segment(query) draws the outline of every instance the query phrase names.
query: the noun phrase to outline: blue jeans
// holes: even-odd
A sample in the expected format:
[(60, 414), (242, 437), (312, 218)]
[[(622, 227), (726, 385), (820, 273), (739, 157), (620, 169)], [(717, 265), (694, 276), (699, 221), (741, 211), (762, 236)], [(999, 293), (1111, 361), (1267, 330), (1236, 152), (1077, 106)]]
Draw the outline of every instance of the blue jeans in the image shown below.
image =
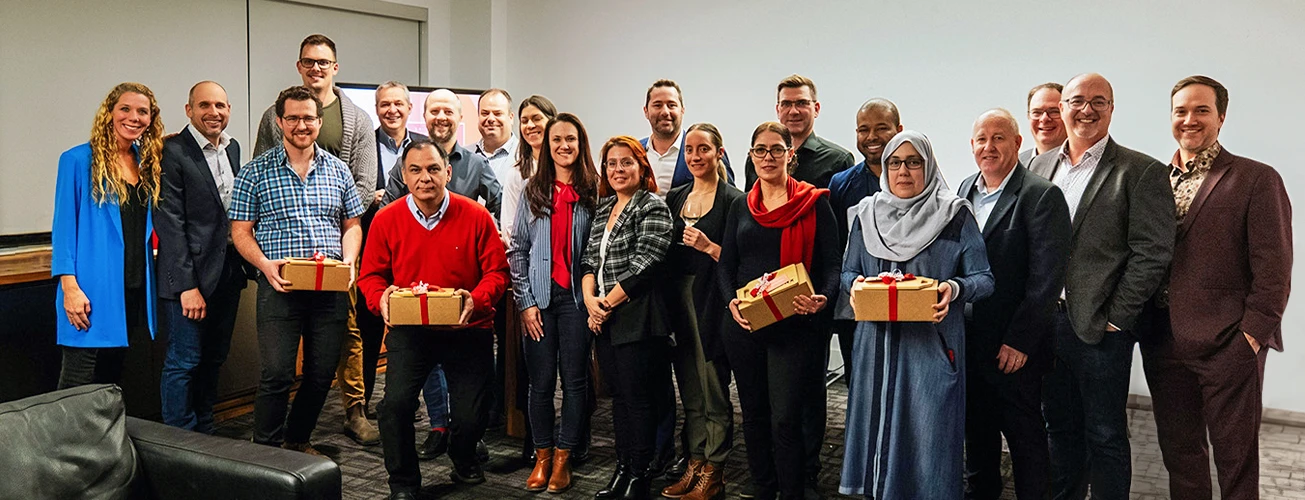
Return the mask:
[(203, 320), (195, 321), (185, 317), (180, 300), (159, 299), (161, 323), (168, 331), (168, 342), (161, 380), (161, 407), (163, 422), (168, 425), (208, 434), (213, 433), (213, 407), (217, 394), (219, 372), (228, 355), (241, 292), (239, 284), (232, 283), (219, 286), (206, 300), (206, 315)]
[(1058, 312), (1053, 330), (1055, 355), (1054, 366), (1044, 381), (1043, 410), (1046, 421), (1050, 455), (1051, 489), (1054, 500), (1083, 499), (1090, 483), (1092, 499), (1128, 499), (1131, 483), (1131, 452), (1127, 434), (1127, 418), (1126, 407), (1135, 339), (1129, 331), (1107, 332), (1099, 344), (1088, 345), (1075, 334), (1065, 313)]
[[(572, 450), (580, 445), (583, 423), (587, 417), (586, 407), (589, 381), (588, 376), (592, 334), (586, 327), (587, 314), (578, 308), (570, 291), (553, 283), (550, 307), (539, 311), (544, 333), (539, 341), (526, 337), (522, 341), (530, 381), (528, 403), (529, 421), (535, 448), (554, 448)], [(559, 372), (562, 380), (562, 394), (561, 425), (555, 442), (554, 437), (555, 416), (554, 409), (554, 393)]]
[(435, 364), (427, 378), (423, 390), (423, 396), (426, 402), (429, 420), (431, 428), (448, 428), (449, 424), (448, 419), (449, 410), (448, 391), (448, 386), (441, 364)]

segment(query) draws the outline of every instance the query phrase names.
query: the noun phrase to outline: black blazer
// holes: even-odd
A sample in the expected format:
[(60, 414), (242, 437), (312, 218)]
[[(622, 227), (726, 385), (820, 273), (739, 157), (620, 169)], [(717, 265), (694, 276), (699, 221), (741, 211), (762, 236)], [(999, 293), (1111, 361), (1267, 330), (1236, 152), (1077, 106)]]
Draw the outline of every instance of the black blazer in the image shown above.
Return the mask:
[[(1028, 366), (1040, 369), (1048, 366), (1043, 360), (1049, 360), (1050, 332), (1053, 325), (1056, 298), (1063, 287), (1069, 252), (1071, 227), (1069, 213), (1062, 191), (1048, 180), (1030, 174), (1022, 164), (1017, 164), (981, 230), (989, 257), (990, 267), (995, 279), (995, 290), (991, 295), (966, 306), (966, 331), (967, 353), (973, 366), (993, 365), (1003, 343), (1029, 356)], [(960, 183), (958, 193), (969, 200), (981, 175), (976, 173)]]
[[(1144, 305), (1156, 291), (1164, 278), (1174, 251), (1176, 224), (1174, 196), (1168, 178), (1169, 167), (1145, 154), (1121, 146), (1108, 138), (1100, 161), (1090, 178), (1078, 206), (1069, 208), (1073, 216), (1069, 264), (1067, 268), (1065, 292), (1069, 318), (1076, 335), (1087, 344), (1097, 344), (1105, 336), (1108, 322), (1123, 330), (1133, 330)], [(1063, 146), (1034, 158), (1028, 170), (1047, 179), (1053, 179)]]
[[(697, 321), (697, 328), (706, 360), (711, 361), (723, 356), (724, 352), (720, 334), (724, 320), (734, 324), (728, 312), (728, 300), (722, 296), (717, 282), (716, 267), (717, 262), (708, 255), (682, 244), (682, 237), (685, 226), (680, 214), (693, 186), (691, 182), (672, 189), (667, 195), (666, 201), (672, 215), (673, 227), (671, 234), (672, 243), (668, 251), (665, 265), (667, 274), (693, 274), (690, 301), (694, 308)], [(743, 192), (724, 182), (719, 182), (717, 186), (712, 209), (701, 217), (694, 227), (703, 232), (706, 237), (716, 244), (722, 244), (731, 209), (737, 200), (745, 196)], [(670, 287), (668, 291), (668, 302), (674, 304), (684, 302), (672, 297), (680, 291)], [(671, 317), (673, 326), (685, 318)]]
[[(198, 287), (207, 298), (223, 279), (238, 280), (241, 288), (245, 283), (245, 272), (233, 272), (241, 268), (239, 255), (228, 255), (230, 223), (216, 186), (216, 182), (199, 145), (187, 125), (186, 129), (165, 139), (161, 163), (160, 200), (153, 216), (155, 231), (158, 238), (157, 271), (158, 296), (165, 299), (178, 299), (181, 292)], [(240, 148), (236, 140), (232, 138), (226, 150), (234, 177), (240, 169)], [(234, 265), (227, 265), (228, 258), (234, 259)], [(225, 269), (229, 276), (223, 276)]]
[(644, 190), (639, 190), (618, 217), (611, 231), (605, 262), (601, 254), (601, 244), (606, 226), (617, 200), (615, 195), (600, 199), (591, 222), (590, 237), (585, 249), (581, 272), (598, 278), (598, 270), (602, 265), (604, 279), (597, 285), (607, 289), (619, 284), (630, 300), (613, 308), (604, 328), (615, 346), (669, 335), (670, 328), (666, 321), (667, 311), (663, 296), (657, 286), (659, 267), (670, 244), (672, 223), (669, 210), (662, 199)]

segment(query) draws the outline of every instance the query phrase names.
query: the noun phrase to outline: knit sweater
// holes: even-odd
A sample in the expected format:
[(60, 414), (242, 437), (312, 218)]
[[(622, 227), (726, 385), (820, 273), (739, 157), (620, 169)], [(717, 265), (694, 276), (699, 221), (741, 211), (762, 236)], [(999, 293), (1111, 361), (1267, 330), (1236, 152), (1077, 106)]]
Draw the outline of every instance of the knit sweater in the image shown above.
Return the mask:
[(494, 221), (487, 209), (470, 199), (447, 191), (450, 198), (448, 209), (433, 230), (428, 230), (418, 222), (409, 207), (406, 196), (381, 209), (373, 220), (367, 240), (358, 285), (370, 310), (379, 316), (381, 295), (392, 284), (405, 288), (414, 282), (423, 281), (429, 285), (470, 291), (474, 309), (468, 326), (490, 329), (493, 325), (494, 307), (505, 292), (510, 278), (505, 251)]

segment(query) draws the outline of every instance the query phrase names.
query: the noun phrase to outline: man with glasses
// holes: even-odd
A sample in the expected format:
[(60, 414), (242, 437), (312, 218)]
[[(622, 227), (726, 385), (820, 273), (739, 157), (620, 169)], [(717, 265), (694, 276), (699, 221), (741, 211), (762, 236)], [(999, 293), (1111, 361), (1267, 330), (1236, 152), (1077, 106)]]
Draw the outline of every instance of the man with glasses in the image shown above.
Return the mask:
[[(795, 74), (780, 81), (777, 87), (777, 102), (775, 108), (778, 121), (788, 129), (793, 138), (797, 166), (791, 175), (794, 179), (810, 183), (820, 188), (827, 188), (833, 175), (852, 166), (855, 162), (851, 152), (814, 134), (814, 121), (819, 115), (820, 107), (814, 82), (808, 78)], [(750, 190), (757, 178), (753, 159), (749, 158), (745, 164), (746, 187)]]
[[(777, 86), (776, 114), (779, 122), (787, 128), (792, 136), (796, 165), (791, 174), (792, 178), (810, 183), (820, 188), (828, 188), (834, 174), (847, 169), (854, 164), (854, 158), (849, 151), (816, 135), (813, 130), (815, 118), (819, 115), (820, 107), (814, 82), (806, 77), (794, 74), (782, 79)], [(806, 459), (807, 484), (809, 489), (818, 483), (816, 479), (821, 467), (819, 453), (824, 441), (827, 414), (826, 389), (823, 380), (818, 380), (820, 386), (811, 388), (811, 396), (803, 414), (803, 437)], [(745, 174), (748, 191), (752, 188), (757, 178), (754, 162), (764, 156), (764, 152), (753, 149), (745, 165)], [(829, 344), (833, 334), (832, 329), (826, 327), (821, 329), (824, 345)], [(828, 363), (828, 350), (826, 350), (826, 366)]]
[[(364, 211), (374, 203), (377, 180), (376, 136), (369, 118), (364, 111), (349, 100), (333, 82), (338, 70), (335, 42), (323, 35), (314, 33), (302, 41), (296, 66), (305, 87), (310, 89), (322, 104), (320, 131), (316, 136), (316, 144), (327, 153), (341, 160), (352, 174)], [(356, 318), (356, 291), (351, 291), (347, 334), (341, 347), (338, 377), (340, 382), (342, 405), (345, 409), (344, 433), (361, 445), (375, 445), (380, 443), (379, 431), (366, 419), (365, 388), (363, 373), (363, 342)], [(259, 155), (281, 142), (282, 130), (277, 126), (275, 109), (269, 108), (264, 114), (259, 126), (254, 154)]]
[(1092, 73), (1076, 76), (1065, 86), (1059, 109), (1069, 137), (1060, 148), (1035, 157), (1029, 170), (1055, 183), (1064, 193), (1073, 226), (1064, 290), (1060, 291), (1052, 329), (1054, 364), (1044, 383), (1044, 413), (1048, 430), (1053, 498), (1083, 498), (1090, 484), (1093, 499), (1127, 499), (1132, 478), (1126, 407), (1136, 335), (1133, 330), (1144, 324), (1142, 310), (1163, 279), (1173, 252), (1176, 229), (1174, 196), (1168, 181), (1169, 168), (1153, 158), (1116, 144), (1108, 134), (1114, 106), (1112, 86), (1102, 75)]
[[(282, 142), (241, 168), (235, 180), (229, 213), (234, 243), (241, 256), (259, 270), (257, 323), (261, 376), (255, 401), (253, 441), (319, 455), (309, 442), (334, 377), (350, 310), (349, 294), (343, 292), (287, 291), (279, 270), (288, 257), (307, 258), (319, 253), (327, 258), (341, 260), (350, 266), (351, 277), (361, 243), (360, 217), (365, 210), (352, 176), (343, 163), (315, 143), (319, 134), (322, 105), (313, 91), (298, 85), (280, 93), (274, 108)], [(295, 381), (296, 357), (303, 338), (303, 379), (287, 418), (288, 395)]]
[(1019, 158), (1020, 164), (1028, 166), (1034, 157), (1056, 148), (1065, 142), (1067, 135), (1059, 107), (1063, 85), (1052, 82), (1047, 82), (1034, 87), (1029, 92), (1026, 102), (1030, 131), (1034, 143), (1032, 147), (1020, 153)]

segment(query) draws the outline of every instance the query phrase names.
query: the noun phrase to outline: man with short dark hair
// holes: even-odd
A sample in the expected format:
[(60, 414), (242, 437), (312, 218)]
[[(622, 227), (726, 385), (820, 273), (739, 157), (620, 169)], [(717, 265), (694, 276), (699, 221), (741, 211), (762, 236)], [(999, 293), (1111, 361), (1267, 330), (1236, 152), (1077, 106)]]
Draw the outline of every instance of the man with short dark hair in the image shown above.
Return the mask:
[(219, 371), (228, 354), (241, 293), (247, 284), (242, 258), (231, 243), (231, 223), (227, 216), (240, 159), (239, 143), (225, 132), (231, 110), (225, 90), (216, 82), (204, 81), (192, 86), (185, 109), (190, 122), (180, 133), (165, 139), (161, 164), (160, 200), (154, 214), (154, 228), (159, 237), (157, 259), (160, 318), (167, 331), (168, 344), (162, 372), (161, 409), (165, 424), (204, 433), (213, 433), (213, 406), (217, 396)]
[[(357, 193), (365, 210), (374, 204), (377, 166), (375, 135), (369, 117), (334, 85), (334, 78), (339, 69), (335, 43), (323, 34), (313, 34), (302, 40), (296, 66), (305, 87), (311, 90), (323, 106), (316, 141), (319, 147), (345, 164), (354, 178)], [(379, 444), (379, 433), (366, 418), (365, 401), (366, 389), (363, 374), (363, 341), (356, 322), (356, 292), (351, 291), (348, 334), (342, 343), (338, 375), (342, 405), (345, 409), (344, 433), (360, 445)], [(276, 145), (281, 139), (281, 129), (277, 126), (275, 110), (269, 107), (260, 121), (254, 153), (256, 157)]]
[(1097, 73), (1078, 75), (1066, 84), (1059, 108), (1069, 136), (1064, 146), (1035, 157), (1029, 170), (1055, 183), (1064, 193), (1072, 222), (1072, 235), (1066, 279), (1052, 327), (1054, 364), (1044, 383), (1044, 412), (1048, 431), (1053, 498), (1083, 498), (1090, 485), (1093, 499), (1128, 499), (1132, 475), (1126, 406), (1136, 333), (1143, 326), (1142, 307), (1159, 287), (1172, 256), (1175, 230), (1173, 194), (1167, 181), (1168, 169), (1154, 158), (1118, 145), (1108, 134), (1114, 107), (1111, 83)]
[(1291, 205), (1280, 174), (1270, 166), (1229, 152), (1218, 140), (1227, 113), (1228, 89), (1212, 78), (1197, 75), (1180, 80), (1171, 91), (1171, 129), (1179, 147), (1171, 159), (1169, 179), (1176, 202), (1178, 236), (1167, 282), (1157, 297), (1156, 329), (1141, 345), (1145, 372), (1152, 396), (1159, 445), (1168, 473), (1172, 498), (1211, 499), (1208, 442), (1212, 446), (1222, 499), (1258, 498), (1259, 490), (1259, 435), (1265, 362), (1270, 349), (1282, 350), (1282, 317), (1288, 300), (1293, 260)]
[(1047, 82), (1034, 87), (1029, 91), (1026, 102), (1031, 137), (1033, 138), (1033, 146), (1019, 154), (1019, 160), (1022, 165), (1028, 166), (1035, 156), (1052, 150), (1063, 144), (1067, 137), (1066, 128), (1062, 120), (1059, 105), (1063, 88), (1061, 84), (1053, 82)]
[(386, 394), (380, 408), (383, 447), (392, 500), (413, 500), (421, 487), (421, 474), (416, 453), (412, 416), (418, 405), (417, 398), (434, 366), (441, 363), (446, 369), (452, 411), (449, 452), (453, 465), (452, 480), (473, 485), (486, 481), (476, 456), (476, 444), (484, 434), (489, 404), (488, 391), (493, 372), (493, 308), (507, 288), (509, 270), (505, 251), (490, 213), (474, 201), (446, 189), (451, 179), (448, 155), (434, 142), (409, 143), (402, 155), (402, 172), (410, 194), (381, 210), (374, 219), (359, 286), (369, 308), (389, 323), (390, 294), (417, 281), (453, 291), (463, 299), (463, 308), (457, 326), (435, 327), (393, 325), (387, 339), (388, 356)]
[[(262, 273), (258, 279), (258, 341), (262, 374), (254, 406), (254, 442), (320, 455), (309, 442), (334, 377), (349, 316), (349, 295), (344, 292), (285, 290), (289, 282), (281, 278), (281, 267), (288, 258), (311, 258), (319, 253), (326, 258), (341, 260), (350, 267), (350, 287), (361, 240), (359, 218), (365, 211), (353, 178), (344, 163), (316, 144), (323, 106), (313, 91), (298, 85), (281, 92), (274, 107), (283, 142), (260, 155), (240, 170), (235, 180), (230, 212), (233, 242), (242, 256)], [(296, 358), (303, 338), (303, 378), (287, 419), (287, 401), (295, 380)]]
[[(640, 140), (645, 149), (658, 186), (658, 194), (664, 197), (672, 188), (692, 182), (694, 176), (688, 169), (683, 151), (685, 138), (683, 126), (684, 103), (681, 89), (677, 83), (668, 79), (659, 79), (647, 89), (643, 112), (651, 127), (651, 135)], [(733, 184), (734, 177), (727, 154), (721, 158), (726, 167), (728, 182)]]
[(966, 469), (966, 498), (972, 500), (996, 500), (1002, 496), (1001, 459), (1003, 434), (1010, 448), (1016, 496), (1021, 499), (1047, 498), (1049, 461), (1045, 425), (1041, 412), (1042, 379), (1052, 360), (1049, 331), (1054, 320), (1055, 298), (1063, 287), (1071, 230), (1069, 212), (1060, 189), (1046, 179), (1032, 174), (1017, 159), (1022, 141), (1015, 118), (1003, 108), (985, 111), (973, 124), (971, 146), (979, 172), (959, 183), (957, 194), (969, 200), (984, 239), (996, 285), (992, 296), (965, 305), (966, 335)]
[[(791, 176), (797, 180), (808, 182), (820, 188), (828, 187), (833, 175), (852, 166), (855, 161), (851, 153), (834, 143), (820, 137), (814, 133), (814, 121), (819, 115), (820, 107), (814, 82), (808, 78), (795, 74), (780, 81), (777, 87), (777, 100), (775, 108), (777, 120), (789, 130), (792, 136), (797, 165)], [(745, 164), (746, 188), (750, 190), (757, 177), (750, 155)]]

